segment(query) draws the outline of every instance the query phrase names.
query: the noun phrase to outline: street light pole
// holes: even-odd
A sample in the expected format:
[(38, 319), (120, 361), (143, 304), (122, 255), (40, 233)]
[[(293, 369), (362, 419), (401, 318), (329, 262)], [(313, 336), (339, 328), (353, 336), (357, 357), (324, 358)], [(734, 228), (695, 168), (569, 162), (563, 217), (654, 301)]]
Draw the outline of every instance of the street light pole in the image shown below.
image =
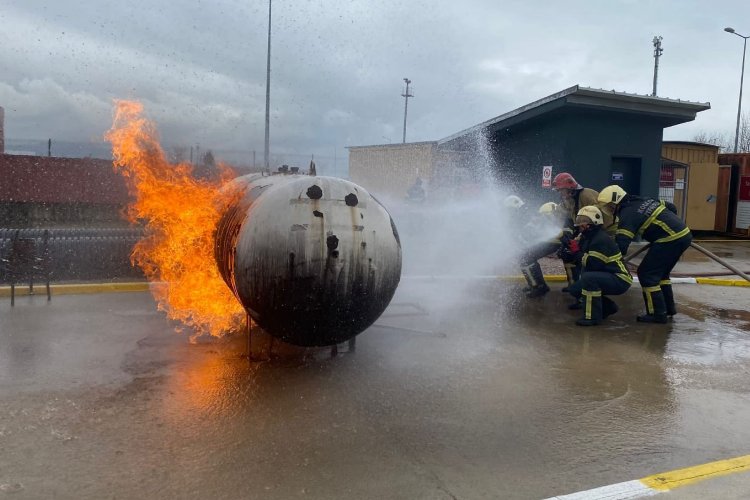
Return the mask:
[(741, 114), (742, 96), (744, 76), (744, 71), (746, 48), (747, 40), (750, 36), (744, 36), (738, 33), (731, 27), (727, 27), (723, 30), (729, 33), (734, 34), (743, 38), (743, 53), (741, 75), (739, 95), (738, 108), (736, 124), (736, 129), (734, 149), (734, 153), (738, 153), (738, 145)]
[(264, 167), (267, 171), (270, 167), (269, 162), (270, 138), (270, 74), (271, 52), (271, 0), (269, 0), (268, 21), (268, 32), (267, 55), (266, 89), (265, 126), (264, 162)]

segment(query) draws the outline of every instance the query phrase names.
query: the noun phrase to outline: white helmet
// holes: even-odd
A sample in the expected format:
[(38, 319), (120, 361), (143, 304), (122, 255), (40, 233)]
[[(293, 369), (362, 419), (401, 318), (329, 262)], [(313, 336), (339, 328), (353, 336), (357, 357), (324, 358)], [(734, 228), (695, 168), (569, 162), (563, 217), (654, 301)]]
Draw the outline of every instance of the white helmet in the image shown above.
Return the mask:
[(577, 226), (583, 223), (591, 224), (596, 225), (603, 225), (603, 216), (600, 210), (595, 206), (591, 205), (589, 206), (585, 206), (580, 209), (577, 214), (575, 225)]
[(538, 213), (545, 215), (550, 215), (554, 213), (557, 209), (557, 204), (553, 202), (547, 202), (540, 206), (538, 210)]
[(525, 204), (521, 198), (515, 195), (509, 195), (503, 200), (503, 204), (505, 207), (519, 209)]
[(598, 203), (611, 203), (618, 204), (627, 193), (623, 188), (618, 185), (611, 185), (606, 187), (599, 193), (598, 198)]

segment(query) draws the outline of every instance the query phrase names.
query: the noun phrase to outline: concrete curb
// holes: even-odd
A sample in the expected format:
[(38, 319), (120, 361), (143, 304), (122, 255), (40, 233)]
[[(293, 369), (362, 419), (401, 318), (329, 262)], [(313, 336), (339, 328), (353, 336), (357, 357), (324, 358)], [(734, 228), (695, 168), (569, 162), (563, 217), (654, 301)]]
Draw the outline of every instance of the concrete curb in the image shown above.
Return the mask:
[[(125, 283), (92, 283), (70, 284), (52, 284), (50, 287), (52, 295), (83, 294), (120, 292), (140, 292), (149, 290), (150, 286), (149, 282), (129, 282)], [(15, 291), (15, 296), (25, 296), (30, 295), (28, 286), (21, 284), (17, 284)], [(44, 284), (37, 284), (34, 287), (33, 295), (46, 295), (46, 288)], [(10, 297), (11, 293), (11, 286), (2, 286), (0, 289), (0, 297)]]
[[(149, 291), (151, 283), (145, 282), (126, 282), (124, 283), (92, 283), (70, 284), (54, 284), (50, 286), (52, 295), (106, 293), (135, 292)], [(440, 275), (406, 275), (401, 278), (408, 280), (432, 280), (436, 281), (445, 280), (495, 280), (524, 282), (524, 278), (520, 275), (501, 276), (497, 275), (462, 276)], [(673, 284), (696, 284), (720, 286), (745, 287), (750, 287), (750, 282), (743, 279), (735, 279), (678, 277), (670, 279)], [(566, 275), (545, 275), (545, 280), (549, 282), (567, 282)], [(27, 286), (18, 284), (15, 291), (15, 296), (26, 296), (31, 295)], [(44, 284), (36, 284), (33, 295), (46, 295), (46, 290)], [(0, 297), (10, 297), (11, 293), (10, 286), (1, 286), (0, 291)], [(638, 283), (638, 279), (634, 276), (634, 283)]]
[(652, 496), (671, 491), (675, 489), (711, 479), (741, 472), (747, 472), (750, 468), (750, 454), (739, 457), (721, 460), (661, 473), (634, 480), (609, 485), (565, 495), (550, 497), (545, 500), (625, 500)]
[[(525, 279), (520, 275), (511, 275), (507, 276), (493, 275), (459, 276), (445, 275), (403, 275), (402, 279), (425, 280), (492, 280), (515, 281), (523, 282)], [(682, 277), (673, 277), (670, 281), (674, 284), (697, 284), (721, 286), (750, 287), (750, 282), (743, 279), (733, 279)], [(567, 282), (566, 275), (545, 275), (545, 280), (549, 282)], [(633, 277), (633, 283), (639, 282), (637, 277)]]

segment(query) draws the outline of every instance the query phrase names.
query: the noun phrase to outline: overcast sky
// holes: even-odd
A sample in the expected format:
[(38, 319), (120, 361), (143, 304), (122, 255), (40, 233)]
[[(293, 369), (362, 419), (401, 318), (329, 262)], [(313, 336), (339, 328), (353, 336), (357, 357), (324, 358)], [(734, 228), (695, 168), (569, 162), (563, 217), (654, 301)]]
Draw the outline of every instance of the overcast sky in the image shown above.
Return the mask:
[[(750, 36), (750, 1), (548, 0), (273, 0), (271, 151), (344, 156), (346, 146), (401, 142), (404, 106), (403, 77), (412, 79), (414, 98), (409, 101), (407, 141), (437, 140), (575, 84), (645, 94), (651, 93), (653, 72), (653, 36), (662, 35), (664, 52), (659, 64), (659, 96), (711, 103), (712, 109), (699, 114), (695, 122), (667, 129), (664, 138), (690, 140), (700, 129), (734, 134), (743, 40), (722, 30), (726, 25)], [(5, 107), (6, 139), (99, 140), (110, 125), (113, 98), (133, 98), (143, 101), (149, 116), (156, 121), (165, 144), (263, 151), (264, 135), (266, 46), (268, 5), (267, 0), (0, 0), (0, 106)]]

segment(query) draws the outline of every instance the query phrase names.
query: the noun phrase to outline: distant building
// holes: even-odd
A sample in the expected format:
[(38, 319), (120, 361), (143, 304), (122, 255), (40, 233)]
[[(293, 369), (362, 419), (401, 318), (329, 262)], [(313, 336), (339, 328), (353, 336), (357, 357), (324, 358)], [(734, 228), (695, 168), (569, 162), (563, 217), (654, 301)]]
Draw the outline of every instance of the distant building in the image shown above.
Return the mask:
[(475, 182), (485, 171), (510, 190), (539, 201), (550, 198), (550, 193), (543, 189), (542, 170), (544, 166), (552, 166), (552, 176), (562, 171), (569, 171), (584, 185), (597, 189), (613, 183), (621, 184), (628, 192), (649, 196), (658, 196), (659, 190), (663, 129), (695, 119), (697, 113), (710, 108), (708, 104), (574, 86), (437, 141), (407, 144), (350, 147), (350, 179), (377, 193), (402, 197), (418, 174), (427, 181), (428, 198), (436, 186), (445, 192), (445, 187), (458, 182)]
[(718, 146), (688, 141), (664, 141), (662, 147), (662, 165), (659, 184), (659, 198), (673, 202), (678, 207), (679, 213), (691, 229), (698, 230), (724, 232), (718, 219), (722, 202), (719, 198), (718, 186), (720, 165), (718, 159)]
[(736, 154), (718, 154), (718, 161), (721, 166), (719, 174), (718, 189), (717, 223), (720, 231), (735, 235), (750, 236), (750, 153), (740, 153)]

